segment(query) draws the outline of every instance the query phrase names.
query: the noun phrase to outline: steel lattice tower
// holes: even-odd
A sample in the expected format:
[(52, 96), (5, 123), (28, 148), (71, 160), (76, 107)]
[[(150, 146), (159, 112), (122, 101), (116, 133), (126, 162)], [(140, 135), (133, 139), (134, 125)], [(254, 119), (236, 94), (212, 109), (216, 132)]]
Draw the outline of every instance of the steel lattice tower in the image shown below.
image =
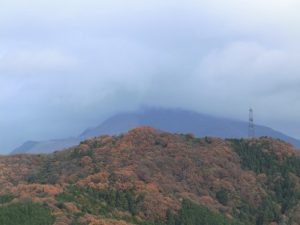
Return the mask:
[(254, 138), (255, 136), (255, 128), (254, 121), (253, 110), (251, 107), (249, 110), (249, 118), (248, 133), (248, 137), (250, 138)]

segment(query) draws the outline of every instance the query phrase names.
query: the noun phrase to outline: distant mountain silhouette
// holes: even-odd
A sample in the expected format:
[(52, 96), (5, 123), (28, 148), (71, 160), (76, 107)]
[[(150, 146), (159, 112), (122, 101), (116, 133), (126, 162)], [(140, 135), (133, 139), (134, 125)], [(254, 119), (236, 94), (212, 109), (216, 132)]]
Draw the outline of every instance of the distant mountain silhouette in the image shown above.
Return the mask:
[[(79, 136), (74, 138), (55, 140), (36, 142), (27, 142), (13, 151), (12, 154), (25, 153), (49, 153), (57, 150), (61, 150), (76, 145), (81, 141), (89, 138), (107, 134), (110, 135), (117, 135), (126, 132), (131, 129), (140, 126), (150, 126), (162, 130), (175, 133), (191, 133), (198, 137), (208, 136), (226, 138), (243, 138), (247, 137), (247, 131), (248, 123), (242, 121), (224, 118), (216, 117), (208, 115), (180, 109), (146, 109), (141, 111), (126, 113), (121, 113), (111, 117), (95, 128), (90, 128), (86, 130)], [(296, 147), (300, 147), (300, 140), (293, 138), (266, 126), (256, 125), (255, 129), (257, 137), (267, 136), (280, 139), (292, 144)]]
[(32, 154), (49, 153), (59, 150), (65, 149), (69, 147), (74, 146), (80, 143), (81, 139), (79, 138), (69, 138), (65, 139), (60, 139), (44, 141), (39, 141), (41, 142), (35, 141), (30, 141), (26, 142), (19, 147), (13, 150), (11, 153), (12, 154), (28, 153)]

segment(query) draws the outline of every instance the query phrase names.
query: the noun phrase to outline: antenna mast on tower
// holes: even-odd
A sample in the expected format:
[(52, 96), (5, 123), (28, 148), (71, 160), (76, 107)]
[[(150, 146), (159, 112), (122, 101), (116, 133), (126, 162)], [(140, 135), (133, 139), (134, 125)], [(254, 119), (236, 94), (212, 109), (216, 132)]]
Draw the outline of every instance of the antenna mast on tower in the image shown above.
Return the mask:
[(254, 121), (253, 110), (251, 107), (249, 110), (249, 118), (248, 133), (248, 138), (254, 138), (255, 136), (255, 128)]

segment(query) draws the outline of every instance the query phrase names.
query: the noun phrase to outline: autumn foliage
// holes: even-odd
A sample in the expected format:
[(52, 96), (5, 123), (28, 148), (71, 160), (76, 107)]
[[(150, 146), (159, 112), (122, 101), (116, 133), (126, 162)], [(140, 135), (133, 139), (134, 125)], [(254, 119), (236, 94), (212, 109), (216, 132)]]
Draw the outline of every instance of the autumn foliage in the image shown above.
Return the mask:
[[(55, 217), (55, 224), (125, 225), (130, 224), (180, 224), (180, 217), (183, 222), (186, 211), (183, 210), (183, 203), (200, 213), (208, 211), (217, 215), (212, 217), (224, 222), (219, 224), (278, 224), (288, 221), (292, 224), (298, 224), (300, 211), (299, 195), (300, 187), (300, 158), (290, 144), (267, 138), (251, 140), (225, 140), (217, 138), (196, 138), (190, 134), (174, 134), (158, 131), (149, 127), (139, 127), (119, 136), (104, 136), (84, 141), (79, 146), (49, 155), (17, 155), (0, 158), (0, 194), (13, 196), (10, 203), (4, 203), (1, 207), (26, 201), (42, 204), (51, 211), (51, 215)], [(168, 216), (173, 215), (172, 221), (168, 220)], [(202, 221), (195, 217), (192, 221)], [(289, 202), (284, 201), (289, 198)]]

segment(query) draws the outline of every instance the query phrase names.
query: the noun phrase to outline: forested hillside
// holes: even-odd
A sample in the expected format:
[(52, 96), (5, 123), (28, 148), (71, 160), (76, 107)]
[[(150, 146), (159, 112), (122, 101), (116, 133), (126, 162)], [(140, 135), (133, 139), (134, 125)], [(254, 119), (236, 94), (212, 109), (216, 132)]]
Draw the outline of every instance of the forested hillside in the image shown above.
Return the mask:
[(236, 139), (196, 138), (190, 134), (175, 134), (158, 131), (148, 127), (140, 127), (118, 136), (103, 136), (81, 142), (77, 147), (47, 155), (18, 155), (0, 158), (0, 224), (7, 225), (29, 224), (33, 225), (62, 224), (119, 225), (133, 224), (142, 225), (253, 225), (300, 224), (300, 157), (290, 144), (269, 138), (251, 139)]

